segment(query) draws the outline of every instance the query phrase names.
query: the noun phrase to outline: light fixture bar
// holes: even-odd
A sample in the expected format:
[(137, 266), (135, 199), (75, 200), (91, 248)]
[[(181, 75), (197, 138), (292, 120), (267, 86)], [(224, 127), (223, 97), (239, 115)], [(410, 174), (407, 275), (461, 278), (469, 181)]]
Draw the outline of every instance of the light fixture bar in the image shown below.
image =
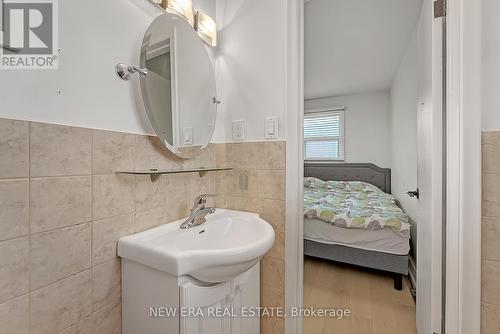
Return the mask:
[(200, 11), (197, 11), (195, 17), (195, 25), (194, 27), (200, 37), (204, 42), (213, 47), (217, 46), (217, 30), (215, 21), (211, 17)]

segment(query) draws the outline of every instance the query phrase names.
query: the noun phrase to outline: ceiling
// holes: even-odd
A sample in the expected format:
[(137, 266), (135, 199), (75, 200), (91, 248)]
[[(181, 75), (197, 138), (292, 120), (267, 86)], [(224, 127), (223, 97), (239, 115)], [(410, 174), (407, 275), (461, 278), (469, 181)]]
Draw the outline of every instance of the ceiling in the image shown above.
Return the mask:
[(417, 24), (421, 8), (422, 0), (305, 0), (305, 93), (306, 99), (334, 96), (389, 89)]

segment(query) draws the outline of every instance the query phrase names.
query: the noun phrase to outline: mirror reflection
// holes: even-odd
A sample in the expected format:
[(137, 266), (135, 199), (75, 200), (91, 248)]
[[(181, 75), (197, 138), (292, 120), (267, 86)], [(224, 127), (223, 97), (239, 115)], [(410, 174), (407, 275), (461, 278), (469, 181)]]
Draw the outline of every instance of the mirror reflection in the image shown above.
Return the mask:
[(163, 144), (176, 155), (185, 158), (190, 158), (198, 155), (200, 151), (208, 145), (214, 130), (216, 114), (216, 91), (213, 67), (204, 44), (190, 25), (183, 19), (173, 14), (165, 13), (156, 18), (152, 23), (145, 34), (141, 50), (141, 67), (146, 68), (148, 72), (147, 76), (141, 78), (141, 88), (145, 107), (153, 128)]

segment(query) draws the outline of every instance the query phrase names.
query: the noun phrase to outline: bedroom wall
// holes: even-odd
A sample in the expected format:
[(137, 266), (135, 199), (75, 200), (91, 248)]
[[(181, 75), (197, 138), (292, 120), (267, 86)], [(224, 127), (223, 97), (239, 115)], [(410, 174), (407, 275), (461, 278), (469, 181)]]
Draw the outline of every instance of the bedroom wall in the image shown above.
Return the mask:
[(356, 163), (354, 162), (373, 163), (381, 167), (391, 167), (391, 138), (390, 115), (390, 96), (389, 91), (382, 91), (358, 94), (305, 100), (305, 110), (312, 109), (323, 108), (342, 105), (346, 107), (345, 116), (345, 162)]
[(393, 83), (390, 94), (391, 108), (391, 133), (392, 139), (391, 143), (392, 161), (392, 192), (403, 208), (413, 221), (417, 221), (417, 201), (406, 195), (407, 190), (413, 190), (417, 188), (417, 115), (418, 93), (417, 52), (417, 42), (416, 35), (413, 35), (405, 54)]

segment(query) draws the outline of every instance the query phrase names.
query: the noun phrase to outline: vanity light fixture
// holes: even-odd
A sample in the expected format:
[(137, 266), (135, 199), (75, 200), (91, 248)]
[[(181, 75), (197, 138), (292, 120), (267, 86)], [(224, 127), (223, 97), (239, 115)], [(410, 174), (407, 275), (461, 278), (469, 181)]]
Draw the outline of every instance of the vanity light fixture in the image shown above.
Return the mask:
[(192, 0), (152, 0), (156, 2), (161, 2), (161, 6), (167, 11), (178, 15), (184, 18), (194, 27), (195, 22), (194, 11), (192, 3)]
[(215, 21), (211, 17), (200, 11), (197, 11), (195, 17), (195, 23), (194, 27), (200, 37), (204, 42), (213, 47), (217, 46), (217, 30)]

